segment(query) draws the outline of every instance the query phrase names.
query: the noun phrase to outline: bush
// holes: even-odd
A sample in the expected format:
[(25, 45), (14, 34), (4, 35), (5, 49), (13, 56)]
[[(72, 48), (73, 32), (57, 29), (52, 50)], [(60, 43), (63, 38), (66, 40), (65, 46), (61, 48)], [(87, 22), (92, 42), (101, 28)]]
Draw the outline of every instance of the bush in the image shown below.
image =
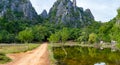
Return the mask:
[(32, 41), (34, 37), (33, 38), (33, 33), (31, 29), (27, 29), (25, 30), (24, 30), (20, 32), (19, 33), (17, 37), (20, 41), (25, 42), (31, 42)]
[(95, 43), (97, 39), (97, 35), (95, 33), (91, 33), (89, 36), (89, 41), (88, 39), (89, 43)]
[(49, 42), (55, 43), (60, 41), (60, 34), (61, 33), (57, 32), (56, 33), (51, 35), (49, 39), (48, 37)]
[(77, 41), (81, 43), (82, 42), (84, 42), (88, 40), (88, 37), (86, 32), (82, 32), (80, 36), (78, 37)]

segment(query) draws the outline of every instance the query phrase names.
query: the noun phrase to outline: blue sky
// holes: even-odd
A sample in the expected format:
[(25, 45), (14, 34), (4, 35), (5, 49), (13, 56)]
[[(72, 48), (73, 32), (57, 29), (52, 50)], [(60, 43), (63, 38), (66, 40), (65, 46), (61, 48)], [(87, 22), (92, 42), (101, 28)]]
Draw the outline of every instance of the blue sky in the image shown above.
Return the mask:
[[(119, 6), (120, 8), (120, 0), (77, 0), (77, 6), (81, 7), (85, 8), (83, 9), (89, 8), (93, 14), (95, 18), (95, 20), (99, 21), (103, 21), (104, 22), (108, 21), (117, 15), (117, 12), (116, 11)], [(39, 15), (45, 8), (49, 13), (49, 10), (52, 6), (56, 0), (31, 0), (33, 6)]]

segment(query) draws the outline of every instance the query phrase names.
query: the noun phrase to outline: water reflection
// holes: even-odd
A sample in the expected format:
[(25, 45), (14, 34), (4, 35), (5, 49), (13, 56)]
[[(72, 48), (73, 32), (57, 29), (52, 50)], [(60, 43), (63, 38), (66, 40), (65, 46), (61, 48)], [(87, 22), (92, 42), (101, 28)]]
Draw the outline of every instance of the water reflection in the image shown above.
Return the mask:
[(93, 64), (96, 65), (107, 65), (103, 62), (99, 63)]
[[(59, 47), (57, 47), (53, 48), (55, 60), (56, 58), (57, 62), (58, 60), (57, 65), (120, 65), (120, 53), (118, 51), (114, 52), (111, 52), (111, 49), (105, 49), (101, 50), (96, 48), (87, 48), (89, 47), (84, 48), (77, 46), (76, 47), (74, 46), (72, 47), (69, 46), (65, 47), (65, 48), (68, 54), (67, 58), (65, 58), (65, 54), (63, 50)], [(97, 63), (99, 62), (105, 62), (103, 63)]]

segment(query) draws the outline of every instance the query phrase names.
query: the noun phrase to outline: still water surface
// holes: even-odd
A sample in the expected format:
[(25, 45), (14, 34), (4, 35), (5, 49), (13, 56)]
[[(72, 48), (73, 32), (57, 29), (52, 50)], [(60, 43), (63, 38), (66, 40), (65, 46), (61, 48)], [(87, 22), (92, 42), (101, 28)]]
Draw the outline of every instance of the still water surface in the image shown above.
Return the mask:
[(71, 46), (68, 46), (64, 47), (67, 52), (67, 57), (61, 47), (54, 47), (53, 50), (54, 56), (57, 61), (56, 64), (59, 65), (120, 65), (120, 52), (116, 51), (117, 52), (111, 52), (111, 49), (105, 49), (101, 50), (97, 48), (93, 48), (83, 47), (75, 46), (69, 47)]

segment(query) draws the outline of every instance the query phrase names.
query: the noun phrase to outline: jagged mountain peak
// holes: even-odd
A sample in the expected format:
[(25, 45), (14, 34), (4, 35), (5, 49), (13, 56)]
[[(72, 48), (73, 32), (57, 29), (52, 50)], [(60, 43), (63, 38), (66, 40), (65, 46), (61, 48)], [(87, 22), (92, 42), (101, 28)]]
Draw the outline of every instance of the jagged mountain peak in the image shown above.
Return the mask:
[(42, 10), (44, 11), (40, 14), (41, 17), (45, 19), (48, 18), (48, 15), (46, 10)]
[(37, 18), (38, 15), (37, 14), (34, 8), (33, 8), (31, 3), (30, 0), (0, 0), (0, 17), (5, 17), (10, 20), (14, 20), (23, 19), (33, 20)]
[(53, 22), (57, 24), (61, 23), (65, 25), (65, 26), (76, 27), (86, 26), (90, 24), (92, 24), (92, 22), (90, 22), (94, 20), (94, 17), (91, 12), (90, 9), (86, 9), (85, 12), (82, 7), (77, 7), (76, 4), (77, 3), (76, 0), (70, 1), (72, 0), (57, 0), (54, 4), (52, 8), (50, 10), (49, 15), (49, 19), (52, 23)]
[(89, 18), (94, 19), (94, 18), (93, 14), (92, 14), (90, 9), (89, 8), (85, 10), (85, 14), (89, 16)]

